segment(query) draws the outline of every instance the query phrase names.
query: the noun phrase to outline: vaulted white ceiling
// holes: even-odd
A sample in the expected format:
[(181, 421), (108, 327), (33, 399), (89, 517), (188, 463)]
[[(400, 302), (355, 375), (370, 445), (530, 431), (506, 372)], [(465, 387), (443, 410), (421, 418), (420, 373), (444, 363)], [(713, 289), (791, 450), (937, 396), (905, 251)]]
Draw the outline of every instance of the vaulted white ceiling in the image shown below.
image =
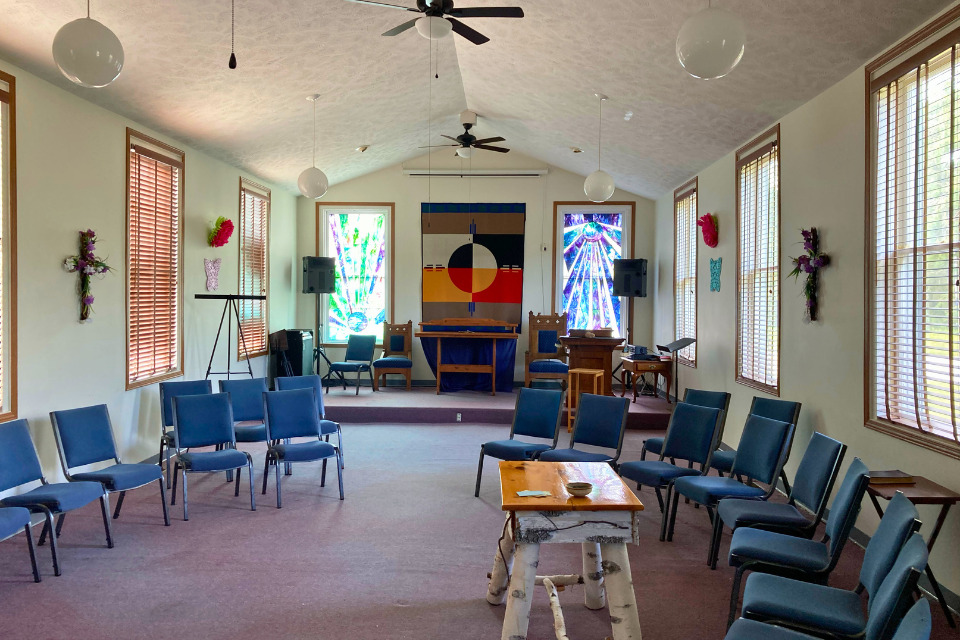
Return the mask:
[[(707, 5), (707, 0), (459, 0), (458, 6), (522, 6), (526, 19), (469, 19), (469, 24), (492, 39), (479, 47), (456, 36), (431, 44), (412, 30), (391, 38), (378, 35), (415, 15), (337, 0), (235, 0), (237, 71), (226, 68), (230, 49), (230, 0), (93, 0), (91, 15), (115, 32), (125, 47), (126, 61), (120, 79), (104, 89), (83, 89), (61, 76), (52, 59), (51, 44), (58, 27), (86, 12), (83, 0), (0, 0), (0, 56), (70, 91), (294, 191), (298, 173), (311, 162), (312, 108), (305, 96), (318, 92), (318, 164), (335, 184), (423, 154), (422, 145), (443, 143), (440, 133), (456, 136), (462, 131), (456, 114), (468, 107), (479, 113), (478, 136), (505, 136), (505, 146), (584, 176), (597, 168), (598, 91), (605, 94), (602, 164), (623, 190), (656, 198), (725, 154), (764, 127), (837, 82), (887, 46), (951, 3), (945, 0), (717, 0), (716, 4), (740, 14), (747, 27), (747, 50), (739, 66), (726, 78), (704, 82), (688, 76), (675, 60), (675, 37), (684, 19)], [(413, 8), (416, 0), (388, 0)], [(360, 145), (371, 145), (363, 155), (353, 150)]]

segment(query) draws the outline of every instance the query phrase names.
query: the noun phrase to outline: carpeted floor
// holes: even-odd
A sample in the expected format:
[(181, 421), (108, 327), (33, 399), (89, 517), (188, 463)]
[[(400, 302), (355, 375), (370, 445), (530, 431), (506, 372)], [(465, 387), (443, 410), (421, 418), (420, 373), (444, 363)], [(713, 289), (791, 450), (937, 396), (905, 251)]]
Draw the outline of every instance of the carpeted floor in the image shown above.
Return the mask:
[[(480, 499), (472, 497), (479, 443), (507, 435), (504, 426), (415, 426), (345, 425), (345, 502), (338, 501), (335, 474), (319, 489), (319, 464), (300, 464), (284, 482), (284, 508), (277, 511), (272, 477), (265, 497), (257, 491), (258, 511), (250, 512), (243, 490), (237, 499), (220, 474), (190, 476), (190, 522), (182, 522), (179, 503), (172, 511), (172, 527), (163, 528), (156, 486), (129, 493), (120, 519), (114, 521), (115, 549), (104, 548), (99, 509), (94, 504), (67, 517), (60, 542), (63, 577), (53, 577), (48, 547), (40, 548), (43, 583), (33, 584), (23, 536), (0, 543), (0, 637), (12, 640), (188, 637), (237, 640), (249, 638), (448, 639), (479, 640), (499, 637), (504, 607), (491, 607), (484, 599), (487, 578), (502, 523), (496, 462), (488, 457)], [(723, 565), (712, 573), (705, 564), (708, 523), (705, 511), (682, 505), (674, 543), (658, 543), (659, 514), (653, 493), (643, 490), (642, 542), (629, 550), (644, 636), (649, 640), (722, 639), (732, 571)], [(570, 637), (576, 640), (599, 639), (611, 633), (606, 612), (584, 609), (580, 587), (561, 593)], [(541, 554), (540, 574), (580, 572), (580, 545), (546, 545)], [(552, 621), (544, 592), (537, 590), (528, 638), (553, 639)], [(853, 588), (863, 551), (849, 544), (832, 584)], [(644, 433), (631, 432), (626, 435), (624, 459), (637, 459)], [(939, 612), (934, 613), (934, 638), (953, 637)], [(250, 449), (262, 465), (262, 449)]]

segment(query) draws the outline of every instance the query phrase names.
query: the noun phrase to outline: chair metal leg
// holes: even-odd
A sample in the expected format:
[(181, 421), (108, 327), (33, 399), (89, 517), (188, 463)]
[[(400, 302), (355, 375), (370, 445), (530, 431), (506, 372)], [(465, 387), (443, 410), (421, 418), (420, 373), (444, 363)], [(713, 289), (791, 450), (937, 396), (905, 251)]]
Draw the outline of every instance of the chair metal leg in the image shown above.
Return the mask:
[(338, 445), (338, 449), (340, 453), (340, 463), (341, 469), (345, 468), (344, 461), (344, 457), (342, 441), (342, 432), (341, 427), (339, 423), (337, 423), (337, 431)]
[[(160, 442), (158, 458), (158, 466), (160, 466), (161, 470), (163, 469), (165, 460), (164, 457), (165, 441), (163, 435), (161, 435)], [(169, 458), (166, 459), (167, 469), (167, 483), (169, 487)]]
[(270, 463), (270, 456), (269, 451), (265, 457), (265, 464), (263, 477), (262, 490), (261, 494), (264, 495), (266, 491), (269, 473)]
[(161, 495), (161, 502), (163, 514), (164, 522), (165, 526), (170, 526), (170, 521), (169, 514), (166, 501), (166, 497), (164, 480), (162, 478), (157, 482), (159, 482)]
[[(187, 477), (187, 473), (185, 467), (181, 467), (182, 477), (182, 491), (183, 513), (183, 517), (184, 521), (188, 521), (188, 498)], [(175, 483), (176, 481), (176, 475), (175, 477)]]
[(723, 524), (718, 512), (713, 516), (713, 531), (708, 550), (708, 556), (707, 563), (711, 570), (715, 570), (718, 556)]
[(171, 494), (170, 505), (174, 506), (176, 502), (176, 495), (178, 479), (180, 471), (180, 464), (178, 460), (174, 466)]
[(672, 541), (675, 528), (675, 523), (677, 515), (680, 494), (674, 488), (671, 510), (671, 514), (667, 536), (667, 541)]
[(54, 576), (60, 576), (61, 572), (58, 554), (58, 544), (55, 535), (52, 534), (54, 527), (54, 522), (52, 513), (48, 508), (42, 507), (45, 517), (45, 523), (44, 530), (50, 532), (51, 532), (50, 539), (51, 553), (54, 572)]
[(668, 527), (668, 523), (670, 512), (670, 506), (673, 495), (673, 485), (671, 482), (667, 487), (667, 493), (665, 501), (665, 508), (662, 514), (661, 521), (661, 528), (659, 540), (662, 542), (666, 540), (666, 534)]
[(100, 497), (101, 508), (104, 525), (107, 544), (107, 548), (114, 548), (114, 543), (112, 537), (110, 522), (109, 494), (105, 493)]
[[(249, 488), (251, 504), (251, 510), (254, 511), (256, 510), (254, 490), (254, 473), (252, 457), (247, 453), (248, 463), (247, 465), (249, 477)], [(238, 468), (237, 473), (239, 479), (240, 470)]]
[(484, 459), (485, 455), (483, 446), (481, 446), (480, 454), (477, 472), (476, 480), (475, 493), (475, 497), (479, 497), (479, 493), (481, 482), (481, 477)]
[(49, 524), (45, 521), (43, 528), (42, 528), (40, 537), (38, 541), (38, 546), (43, 546), (46, 540), (48, 533), (50, 530)]
[(38, 584), (41, 580), (37, 562), (36, 551), (32, 535), (30, 522), (25, 527), (25, 531), (34, 579)]
[(374, 385), (374, 381), (372, 367), (369, 367), (367, 370), (369, 378), (370, 378), (371, 387), (375, 386)]
[[(236, 468), (235, 489), (235, 497), (239, 495), (240, 477), (242, 468)], [(251, 473), (251, 483), (252, 481), (252, 471)]]
[[(655, 487), (655, 493), (658, 500), (659, 506), (661, 513), (664, 511), (664, 503), (660, 487)], [(639, 482), (638, 485), (639, 487)]]
[(281, 500), (281, 480), (279, 460), (278, 459), (276, 466), (277, 503), (277, 508), (280, 509), (282, 505)]
[[(292, 464), (285, 461), (284, 466), (284, 474), (288, 476), (292, 475)], [(291, 440), (289, 438), (285, 440), (285, 444), (290, 444)]]
[(117, 504), (114, 510), (113, 519), (118, 519), (119, 515), (125, 496), (126, 491), (120, 491), (118, 499)]
[(736, 618), (736, 614), (740, 593), (740, 587), (743, 574), (746, 570), (746, 566), (742, 565), (736, 568), (735, 574), (732, 587), (727, 624), (728, 630), (732, 625)]
[[(340, 500), (342, 501), (344, 499), (344, 495), (342, 475), (342, 464), (338, 464), (337, 469), (339, 489)], [(338, 450), (337, 454), (338, 462), (342, 454)]]
[(57, 538), (59, 538), (61, 534), (63, 523), (65, 519), (65, 513), (60, 513), (57, 520), (55, 533)]
[(360, 381), (361, 373), (362, 373), (359, 369), (357, 372), (356, 382), (356, 386), (355, 395), (359, 396)]
[(324, 487), (325, 485), (325, 478), (327, 466), (327, 460), (325, 457), (322, 462), (321, 485), (319, 486)]

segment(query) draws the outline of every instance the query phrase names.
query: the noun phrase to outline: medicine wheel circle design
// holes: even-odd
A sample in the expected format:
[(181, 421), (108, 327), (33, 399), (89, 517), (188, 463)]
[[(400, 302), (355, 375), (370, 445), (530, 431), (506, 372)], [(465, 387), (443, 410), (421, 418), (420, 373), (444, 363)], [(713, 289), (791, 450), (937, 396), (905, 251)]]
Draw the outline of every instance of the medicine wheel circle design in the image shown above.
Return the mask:
[(461, 245), (451, 254), (448, 264), (450, 278), (456, 287), (462, 291), (470, 293), (479, 293), (492, 285), (497, 275), (497, 261), (492, 252), (485, 246), (471, 242)]

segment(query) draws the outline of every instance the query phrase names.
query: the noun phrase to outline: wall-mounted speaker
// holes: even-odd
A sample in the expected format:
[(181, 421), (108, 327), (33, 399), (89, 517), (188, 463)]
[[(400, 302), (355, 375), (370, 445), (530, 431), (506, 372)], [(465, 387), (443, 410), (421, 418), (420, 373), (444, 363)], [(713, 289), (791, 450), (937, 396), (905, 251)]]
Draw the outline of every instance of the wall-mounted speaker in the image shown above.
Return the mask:
[(305, 256), (302, 261), (303, 267), (302, 291), (306, 294), (334, 293), (335, 289), (335, 258)]
[(647, 297), (647, 259), (618, 259), (614, 261), (613, 296)]

